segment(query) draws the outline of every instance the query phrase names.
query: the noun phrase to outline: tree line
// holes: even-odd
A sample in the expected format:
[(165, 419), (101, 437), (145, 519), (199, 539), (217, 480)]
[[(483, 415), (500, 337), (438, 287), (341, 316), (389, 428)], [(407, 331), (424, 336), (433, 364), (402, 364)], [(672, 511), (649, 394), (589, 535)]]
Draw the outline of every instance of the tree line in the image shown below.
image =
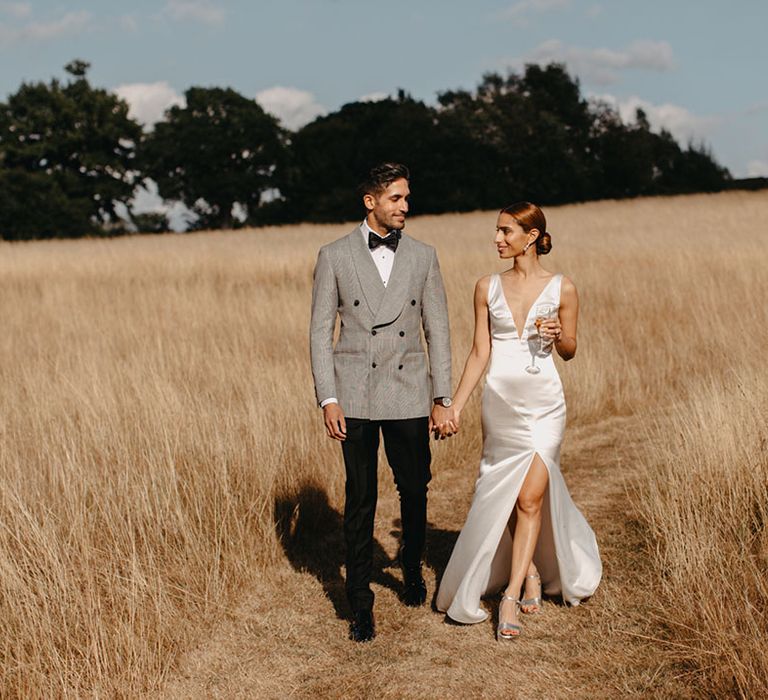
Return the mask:
[(647, 116), (638, 108), (633, 122), (625, 123), (612, 105), (583, 98), (578, 82), (562, 64), (527, 65), (521, 74), (486, 74), (475, 89), (439, 92), (435, 107), (404, 93), (376, 102), (353, 102), (291, 133), (256, 102), (229, 88), (190, 87), (185, 93), (185, 105), (168, 108), (163, 119), (148, 131), (129, 116), (127, 104), (112, 92), (90, 85), (87, 62), (77, 60), (66, 65), (67, 81), (25, 83), (0, 106), (0, 237), (11, 240), (117, 234), (133, 230), (153, 232), (169, 229), (164, 214), (136, 214), (130, 204), (137, 188), (151, 178), (166, 203), (181, 202), (193, 213), (192, 229), (226, 228), (301, 221), (330, 222), (354, 219), (363, 213), (354, 188), (373, 164), (388, 159), (408, 164), (416, 193), (411, 213), (437, 213), (497, 208), (512, 200), (527, 199), (541, 204), (719, 190), (729, 185), (730, 175), (703, 145), (680, 145), (668, 131), (652, 132)]

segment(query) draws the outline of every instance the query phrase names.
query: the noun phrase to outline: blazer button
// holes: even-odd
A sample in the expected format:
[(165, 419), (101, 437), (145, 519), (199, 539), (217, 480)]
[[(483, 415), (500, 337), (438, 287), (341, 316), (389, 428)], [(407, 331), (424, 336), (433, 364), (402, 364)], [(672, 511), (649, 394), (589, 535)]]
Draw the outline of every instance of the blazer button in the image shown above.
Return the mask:
[(399, 334), (400, 337), (404, 337), (405, 336), (405, 332), (404, 331), (400, 331)]
[(416, 300), (414, 299), (411, 300), (411, 305), (414, 306), (416, 305)]
[(375, 329), (371, 331), (372, 336), (373, 336), (377, 335), (377, 331)]
[(360, 303), (360, 301), (356, 299), (357, 300), (354, 300), (353, 304), (355, 305), (353, 306), (358, 306)]
[(372, 368), (376, 368), (377, 366), (377, 365), (374, 361), (372, 364)]
[(403, 365), (401, 363), (398, 367), (399, 370), (402, 370), (403, 369)]

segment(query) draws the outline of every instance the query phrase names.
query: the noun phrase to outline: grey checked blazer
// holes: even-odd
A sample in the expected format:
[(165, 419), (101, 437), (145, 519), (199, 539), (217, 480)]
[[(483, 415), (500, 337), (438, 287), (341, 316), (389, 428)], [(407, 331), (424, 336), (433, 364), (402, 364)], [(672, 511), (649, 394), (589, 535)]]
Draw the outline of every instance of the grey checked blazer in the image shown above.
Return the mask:
[[(322, 247), (319, 252), (314, 274), (310, 336), (310, 352), (317, 402), (336, 396), (346, 416), (374, 420), (405, 419), (430, 415), (434, 397), (451, 396), (451, 365), (449, 323), (445, 293), (435, 249), (403, 234), (396, 252), (388, 286), (384, 286), (361, 231), (358, 226), (348, 235)], [(338, 342), (332, 345), (337, 314), (341, 321)], [(429, 363), (421, 339), (422, 324), (428, 349)]]

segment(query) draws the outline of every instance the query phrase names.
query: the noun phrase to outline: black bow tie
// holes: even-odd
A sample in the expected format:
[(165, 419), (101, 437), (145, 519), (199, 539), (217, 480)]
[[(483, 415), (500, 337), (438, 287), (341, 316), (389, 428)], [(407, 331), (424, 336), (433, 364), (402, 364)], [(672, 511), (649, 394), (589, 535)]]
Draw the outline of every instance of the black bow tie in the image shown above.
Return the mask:
[(394, 230), (389, 232), (386, 237), (382, 237), (371, 231), (369, 231), (368, 240), (368, 245), (370, 250), (374, 250), (381, 245), (385, 245), (395, 252), (398, 246), (401, 236), (401, 232), (398, 230)]

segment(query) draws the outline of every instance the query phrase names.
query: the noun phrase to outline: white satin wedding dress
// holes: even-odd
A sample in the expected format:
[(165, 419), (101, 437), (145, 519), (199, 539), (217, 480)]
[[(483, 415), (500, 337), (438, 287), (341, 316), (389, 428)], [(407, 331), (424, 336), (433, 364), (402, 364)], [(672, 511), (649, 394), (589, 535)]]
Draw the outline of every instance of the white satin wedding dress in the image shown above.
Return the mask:
[(564, 430), (566, 410), (562, 384), (550, 352), (539, 354), (534, 360), (541, 373), (531, 375), (525, 369), (539, 349), (539, 339), (532, 315), (536, 306), (547, 303), (559, 308), (562, 275), (557, 274), (550, 280), (530, 309), (519, 337), (498, 274), (491, 277), (488, 295), (491, 338), (491, 357), (482, 399), (483, 451), (473, 499), (467, 518), (443, 575), (436, 601), (437, 608), (459, 623), (477, 623), (486, 619), (487, 614), (480, 605), (481, 596), (498, 593), (509, 582), (512, 540), (507, 526), (520, 490), (535, 454), (541, 457), (550, 474), (542, 511), (542, 524), (534, 555), (534, 562), (540, 573), (544, 592), (550, 595), (561, 594), (564, 601), (572, 605), (593, 594), (601, 578), (602, 566), (594, 533), (571, 499), (559, 467), (560, 448)]

